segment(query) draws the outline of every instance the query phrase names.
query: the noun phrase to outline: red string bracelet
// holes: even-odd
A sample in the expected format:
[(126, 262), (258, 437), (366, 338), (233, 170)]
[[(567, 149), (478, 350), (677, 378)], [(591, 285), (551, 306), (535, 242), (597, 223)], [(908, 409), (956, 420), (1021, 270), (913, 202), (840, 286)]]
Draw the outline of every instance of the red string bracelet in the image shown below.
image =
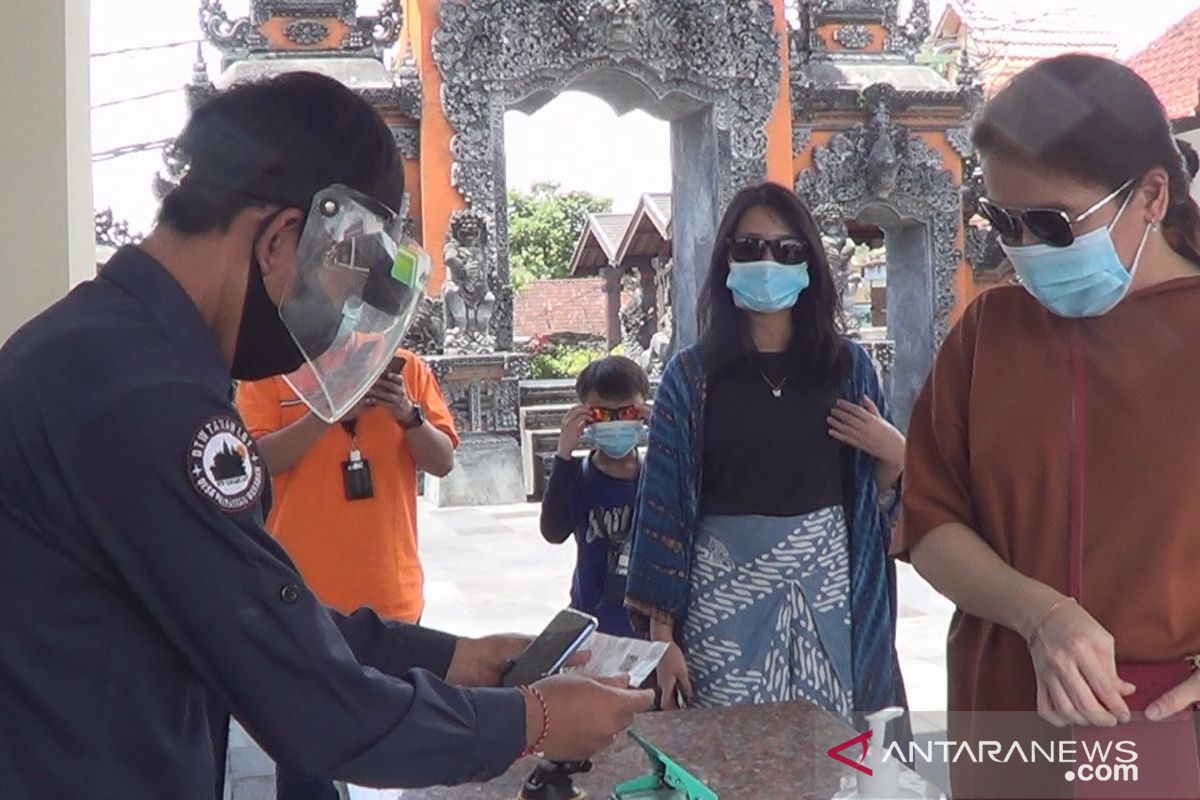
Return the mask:
[(550, 730), (550, 718), (547, 704), (541, 691), (533, 686), (525, 686), (521, 687), (522, 691), (531, 694), (538, 702), (541, 708), (543, 725), (541, 733), (537, 740), (523, 751), (521, 755), (522, 758), (532, 755), (541, 755), (541, 751), (542, 747), (546, 741)]

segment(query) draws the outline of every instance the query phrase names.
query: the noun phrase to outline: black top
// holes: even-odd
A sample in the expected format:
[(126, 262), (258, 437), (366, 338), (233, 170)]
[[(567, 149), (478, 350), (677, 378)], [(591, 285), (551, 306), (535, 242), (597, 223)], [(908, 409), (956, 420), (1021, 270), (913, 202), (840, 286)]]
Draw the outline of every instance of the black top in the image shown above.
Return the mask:
[(442, 683), (457, 642), (445, 634), (381, 620), (369, 610), (345, 617), (322, 606), (305, 585), (285, 551), (262, 527), (269, 483), (264, 463), (227, 396), (231, 378), (213, 335), (187, 295), (164, 268), (139, 249), (122, 249), (99, 273), (15, 334), (0, 350), (0, 738), (0, 797), (211, 798), (225, 763), (214, 752), (230, 709), (276, 761), (305, 772), (374, 786), (411, 786), (485, 779), (502, 772), (524, 747), (524, 701), (517, 690), (465, 690)]
[(839, 394), (836, 386), (822, 387), (805, 368), (797, 366), (787, 353), (752, 355), (710, 380), (704, 412), (703, 470), (700, 507), (704, 515), (796, 516), (843, 503), (843, 495), (841, 445), (828, 435), (827, 417)]

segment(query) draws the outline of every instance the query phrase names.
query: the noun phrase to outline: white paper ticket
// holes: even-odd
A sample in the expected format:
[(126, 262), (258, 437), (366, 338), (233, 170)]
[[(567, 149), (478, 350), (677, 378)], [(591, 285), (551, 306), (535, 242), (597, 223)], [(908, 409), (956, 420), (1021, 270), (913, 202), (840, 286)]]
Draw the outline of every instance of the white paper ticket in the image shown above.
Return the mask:
[(667, 643), (620, 637), (594, 632), (581, 648), (591, 652), (589, 663), (569, 669), (600, 677), (609, 677), (626, 674), (630, 676), (632, 686), (639, 686), (650, 676), (667, 650)]

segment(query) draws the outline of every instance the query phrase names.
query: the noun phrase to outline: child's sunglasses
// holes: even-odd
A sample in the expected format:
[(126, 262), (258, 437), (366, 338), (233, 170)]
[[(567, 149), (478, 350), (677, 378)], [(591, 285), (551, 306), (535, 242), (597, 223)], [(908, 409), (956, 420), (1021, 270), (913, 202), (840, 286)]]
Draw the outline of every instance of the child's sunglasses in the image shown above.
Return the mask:
[(743, 263), (764, 260), (768, 251), (774, 256), (774, 260), (784, 265), (799, 265), (807, 260), (809, 253), (809, 245), (804, 239), (791, 237), (769, 240), (754, 236), (733, 237), (729, 242), (729, 256), (731, 261)]
[(633, 421), (641, 419), (641, 412), (637, 406), (631, 405), (613, 409), (609, 408), (595, 407), (590, 408), (590, 415), (592, 422)]
[(1066, 247), (1072, 244), (1076, 239), (1072, 226), (1085, 220), (1115, 198), (1133, 183), (1132, 178), (1073, 219), (1062, 209), (1034, 208), (1017, 211), (1007, 209), (994, 203), (985, 197), (978, 200), (979, 212), (999, 235), (1003, 243), (1012, 246), (1019, 246), (1023, 240), (1022, 232), (1026, 230), (1040, 242), (1058, 248)]

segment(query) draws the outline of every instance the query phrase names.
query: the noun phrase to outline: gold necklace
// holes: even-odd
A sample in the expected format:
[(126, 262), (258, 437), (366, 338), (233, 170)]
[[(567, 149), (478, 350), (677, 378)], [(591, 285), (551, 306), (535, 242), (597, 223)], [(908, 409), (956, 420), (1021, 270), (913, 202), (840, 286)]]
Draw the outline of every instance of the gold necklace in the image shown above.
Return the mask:
[(766, 375), (766, 373), (760, 370), (760, 374), (769, 387), (774, 398), (778, 399), (782, 397), (783, 389), (789, 379), (785, 376), (780, 383), (776, 384)]

